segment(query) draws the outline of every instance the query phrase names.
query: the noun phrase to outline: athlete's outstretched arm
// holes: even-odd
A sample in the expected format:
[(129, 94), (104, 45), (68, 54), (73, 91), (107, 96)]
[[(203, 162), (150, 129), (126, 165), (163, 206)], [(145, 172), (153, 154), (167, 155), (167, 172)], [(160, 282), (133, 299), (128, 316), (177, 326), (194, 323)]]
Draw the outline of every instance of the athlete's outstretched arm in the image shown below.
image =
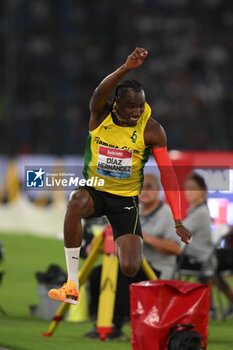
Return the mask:
[(183, 226), (181, 218), (181, 214), (180, 193), (177, 178), (170, 160), (167, 149), (166, 135), (164, 130), (160, 124), (156, 122), (152, 119), (149, 119), (145, 131), (144, 137), (146, 145), (152, 145), (152, 151), (155, 159), (159, 168), (161, 177), (161, 182), (163, 186), (166, 197), (172, 211), (175, 223), (176, 233), (180, 236), (182, 241), (186, 243), (190, 243), (191, 233)]
[(144, 48), (137, 47), (127, 58), (126, 62), (122, 66), (102, 80), (99, 85), (95, 90), (91, 99), (89, 106), (91, 114), (91, 117), (100, 118), (103, 113), (110, 93), (114, 90), (116, 86), (127, 73), (131, 70), (137, 68), (141, 66), (148, 53)]

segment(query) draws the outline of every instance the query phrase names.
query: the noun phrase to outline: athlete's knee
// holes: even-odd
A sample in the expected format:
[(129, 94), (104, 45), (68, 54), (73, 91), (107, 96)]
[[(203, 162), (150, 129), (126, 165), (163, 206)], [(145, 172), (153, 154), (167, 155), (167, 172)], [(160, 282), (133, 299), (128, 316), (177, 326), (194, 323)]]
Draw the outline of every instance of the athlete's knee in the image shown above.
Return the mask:
[(72, 213), (78, 216), (84, 217), (83, 216), (85, 215), (85, 211), (87, 210), (90, 203), (89, 196), (89, 194), (81, 193), (78, 191), (73, 191), (70, 196), (68, 201), (67, 210), (70, 214)]
[(140, 268), (141, 264), (141, 262), (139, 263), (138, 259), (136, 260), (127, 260), (120, 261), (120, 267), (123, 274), (129, 277), (134, 277), (136, 275)]
[(68, 201), (67, 208), (69, 211), (73, 211), (78, 212), (81, 210), (82, 205), (79, 194), (78, 195), (77, 191), (73, 191), (70, 196)]
[(140, 236), (138, 236), (130, 234), (126, 234), (118, 237), (115, 242), (116, 250), (117, 255), (119, 260), (121, 270), (123, 274), (130, 277), (134, 277), (140, 269), (142, 261), (142, 240)]

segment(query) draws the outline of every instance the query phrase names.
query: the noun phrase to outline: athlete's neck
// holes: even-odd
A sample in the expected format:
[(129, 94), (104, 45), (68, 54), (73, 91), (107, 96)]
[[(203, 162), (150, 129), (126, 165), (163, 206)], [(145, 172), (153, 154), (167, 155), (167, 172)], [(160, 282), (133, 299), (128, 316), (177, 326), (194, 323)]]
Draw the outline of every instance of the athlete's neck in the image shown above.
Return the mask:
[(117, 125), (124, 127), (128, 127), (129, 126), (123, 118), (115, 112), (113, 113), (112, 114), (113, 118), (113, 122)]

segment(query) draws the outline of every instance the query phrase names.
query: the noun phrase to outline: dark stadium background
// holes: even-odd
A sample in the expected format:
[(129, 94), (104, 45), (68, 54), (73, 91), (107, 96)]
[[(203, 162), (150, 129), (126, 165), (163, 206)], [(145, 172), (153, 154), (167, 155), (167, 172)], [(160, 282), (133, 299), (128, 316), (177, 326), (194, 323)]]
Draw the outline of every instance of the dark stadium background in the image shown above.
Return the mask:
[(232, 149), (233, 71), (233, 0), (120, 0), (116, 1), (102, 0), (2, 0), (0, 6), (0, 154), (14, 155), (22, 153), (63, 155), (67, 154), (82, 155), (88, 130), (89, 109), (88, 105), (92, 92), (102, 78), (123, 63), (129, 53), (137, 46), (144, 46), (150, 52), (144, 65), (131, 75), (143, 82), (148, 102), (153, 108), (153, 117), (163, 125), (168, 135), (168, 148), (182, 150), (221, 150)]
[[(70, 166), (82, 171), (85, 142), (88, 134), (89, 111), (88, 104), (94, 89), (104, 77), (124, 63), (128, 55), (138, 46), (145, 47), (149, 53), (142, 67), (130, 73), (128, 77), (140, 80), (144, 85), (147, 101), (151, 105), (154, 118), (163, 125), (167, 133), (169, 153), (172, 161), (182, 176), (192, 169), (198, 170), (212, 184), (226, 183), (231, 191), (209, 191), (208, 204), (214, 228), (226, 223), (233, 226), (233, 140), (232, 136), (233, 86), (233, 0), (0, 0), (0, 247), (2, 251), (0, 266), (0, 348), (32, 350), (50, 350), (79, 349), (98, 350), (113, 349), (130, 350), (130, 324), (125, 325), (127, 341), (100, 342), (82, 336), (93, 328), (92, 322), (62, 322), (51, 338), (42, 337), (42, 333), (47, 332), (51, 321), (43, 319), (44, 315), (38, 317), (29, 312), (43, 305), (37, 290), (36, 272), (46, 272), (51, 263), (65, 268), (63, 233), (63, 222), (70, 190), (64, 189), (51, 191), (46, 187), (42, 190), (26, 188), (27, 169), (33, 172), (43, 170), (50, 165), (55, 173), (60, 165), (64, 173), (72, 172)], [(223, 323), (222, 319), (209, 321), (208, 350), (220, 350), (233, 349), (233, 319), (229, 318)], [(154, 159), (149, 159), (148, 168), (158, 173)], [(92, 229), (98, 234), (103, 229), (101, 225), (93, 225)], [(227, 277), (233, 288), (232, 270)], [(220, 316), (220, 306), (215, 293), (216, 304)], [(229, 304), (225, 297), (223, 303), (224, 308)], [(44, 303), (48, 301), (47, 292), (44, 296)], [(182, 200), (182, 211), (187, 203)]]

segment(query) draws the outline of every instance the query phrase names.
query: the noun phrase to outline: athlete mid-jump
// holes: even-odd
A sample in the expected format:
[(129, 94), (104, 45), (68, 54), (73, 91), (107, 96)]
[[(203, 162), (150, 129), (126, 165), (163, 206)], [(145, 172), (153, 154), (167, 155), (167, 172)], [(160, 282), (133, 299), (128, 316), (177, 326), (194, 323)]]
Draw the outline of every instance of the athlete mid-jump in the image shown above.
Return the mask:
[[(95, 90), (90, 102), (90, 111), (89, 134), (86, 145), (84, 160), (84, 175), (86, 179), (98, 178), (104, 181), (95, 181), (93, 187), (87, 186), (78, 189), (71, 194), (67, 208), (64, 225), (64, 237), (66, 261), (68, 273), (68, 281), (61, 289), (53, 289), (49, 291), (49, 298), (74, 304), (78, 304), (78, 267), (80, 247), (82, 242), (81, 218), (98, 217), (106, 215), (112, 227), (115, 243), (116, 252), (122, 272), (128, 276), (134, 276), (139, 269), (142, 262), (142, 246), (143, 242), (141, 228), (139, 220), (138, 198), (143, 182), (143, 169), (151, 150), (160, 170), (162, 184), (169, 204), (172, 210), (176, 231), (183, 242), (188, 243), (192, 234), (183, 225), (181, 220), (180, 197), (176, 177), (167, 152), (166, 134), (162, 126), (151, 117), (151, 109), (145, 100), (145, 94), (141, 83), (135, 80), (129, 80), (121, 81), (130, 71), (141, 66), (147, 56), (148, 52), (143, 48), (137, 48), (128, 57), (123, 65), (103, 80)], [(108, 102), (109, 95), (115, 89), (115, 98), (113, 104)]]

